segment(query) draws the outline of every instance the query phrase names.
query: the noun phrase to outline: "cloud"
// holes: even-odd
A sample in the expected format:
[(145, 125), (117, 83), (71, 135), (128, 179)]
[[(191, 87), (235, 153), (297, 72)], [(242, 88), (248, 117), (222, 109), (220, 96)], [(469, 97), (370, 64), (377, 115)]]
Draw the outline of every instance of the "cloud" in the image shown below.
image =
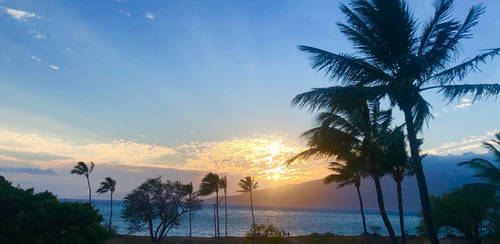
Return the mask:
[(151, 20), (154, 20), (155, 18), (155, 17), (151, 12), (147, 12), (145, 16), (147, 18)]
[(27, 168), (8, 167), (0, 167), (0, 172), (5, 173), (21, 173), (33, 175), (56, 175), (55, 171), (54, 171), (51, 169), (45, 169), (26, 167)]
[(59, 66), (53, 65), (49, 65), (49, 69), (50, 68), (54, 70), (58, 70), (61, 68)]
[(8, 157), (14, 160), (29, 161), (36, 165), (49, 165), (59, 166), (62, 164), (74, 163), (76, 161), (93, 161), (97, 163), (110, 163), (115, 162), (127, 165), (134, 165), (138, 164), (155, 165), (151, 163), (165, 155), (174, 154), (176, 150), (166, 147), (121, 140), (117, 140), (105, 142), (96, 142), (84, 144), (76, 144), (70, 141), (60, 139), (51, 137), (47, 137), (36, 134), (26, 134), (14, 132), (6, 130), (0, 130), (0, 156)]
[(127, 11), (119, 9), (118, 11), (117, 9), (117, 12), (127, 16), (130, 17), (131, 15), (131, 13)]
[(47, 39), (47, 36), (46, 35), (41, 33), (41, 32), (37, 30), (34, 30), (27, 32), (32, 35), (34, 38), (39, 39)]
[(238, 138), (230, 140), (199, 143), (191, 143), (180, 146), (176, 149), (180, 155), (184, 154), (186, 159), (181, 165), (175, 166), (179, 169), (190, 170), (209, 171), (234, 174), (251, 175), (261, 179), (279, 179), (290, 183), (322, 178), (327, 172), (325, 162), (321, 162), (312, 160), (308, 161), (298, 161), (293, 163), (288, 167), (283, 163), (286, 160), (305, 149), (305, 148), (291, 141), (284, 136), (278, 135), (255, 135), (252, 137), (242, 138)]
[(3, 149), (0, 148), (0, 155), (1, 155), (25, 161), (50, 161), (64, 159), (72, 159), (71, 157), (67, 156), (63, 156), (55, 154), (48, 153), (42, 152), (32, 152), (11, 150)]
[(31, 56), (32, 59), (38, 62), (41, 62), (43, 60), (39, 58), (40, 57), (35, 56)]
[(172, 147), (121, 140), (98, 142), (91, 142), (83, 144), (51, 137), (42, 136), (38, 134), (26, 134), (0, 129), (0, 158), (13, 162), (19, 162), (30, 166), (59, 168), (64, 167), (69, 167), (77, 161), (92, 161), (97, 164), (120, 165), (140, 167), (168, 168), (186, 171), (203, 172), (215, 172), (230, 175), (252, 175), (261, 180), (279, 181), (285, 183), (296, 183), (324, 177), (328, 173), (326, 161), (304, 161), (300, 160), (287, 167), (283, 162), (306, 148), (282, 135), (273, 134), (269, 135), (257, 134), (248, 137), (236, 138), (228, 140), (203, 142), (193, 142)]
[(39, 16), (34, 13), (29, 12), (21, 10), (11, 9), (12, 8), (1, 7), (3, 10), (13, 18), (19, 20), (23, 20), (31, 18), (40, 18)]
[(460, 141), (454, 142), (449, 142), (441, 144), (439, 147), (423, 151), (423, 153), (438, 155), (444, 155), (461, 153), (471, 151), (478, 153), (484, 153), (487, 151), (481, 148), (484, 141), (488, 141), (492, 136), (498, 132), (497, 130), (492, 130), (494, 131), (489, 131), (484, 134), (486, 135), (476, 136), (472, 136), (464, 138)]

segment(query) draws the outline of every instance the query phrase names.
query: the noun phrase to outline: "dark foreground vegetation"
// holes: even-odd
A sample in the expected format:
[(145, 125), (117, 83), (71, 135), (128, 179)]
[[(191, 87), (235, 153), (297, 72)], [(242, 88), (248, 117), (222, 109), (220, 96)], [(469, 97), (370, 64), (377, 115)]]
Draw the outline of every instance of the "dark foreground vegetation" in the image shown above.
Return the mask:
[(102, 226), (103, 218), (90, 204), (75, 202), (62, 202), (57, 200), (56, 196), (47, 191), (35, 194), (33, 189), (23, 189), (12, 186), (10, 182), (6, 181), (4, 177), (0, 176), (0, 243), (13, 243), (17, 244), (32, 243), (70, 243), (74, 244), (95, 243), (102, 243), (112, 235), (106, 227)]
[[(212, 237), (211, 238), (195, 237), (191, 239), (187, 237), (170, 237), (159, 243), (191, 244), (193, 243), (200, 244), (215, 244), (220, 243), (243, 244), (297, 244), (301, 243), (316, 244), (349, 244), (364, 243), (365, 239), (363, 236), (340, 236), (332, 235), (328, 236), (322, 235), (316, 235), (312, 235), (291, 237), (287, 238), (262, 238), (253, 240), (245, 237), (228, 237), (226, 241), (224, 238), (218, 240)], [(105, 243), (108, 244), (140, 244), (151, 243), (150, 238), (145, 236), (116, 236)], [(441, 243), (446, 244), (465, 244), (470, 242), (457, 238), (446, 238), (441, 240)], [(428, 242), (425, 238), (412, 236), (408, 236), (407, 243), (410, 244), (423, 244)], [(390, 243), (390, 239), (388, 237), (374, 236), (370, 238), (371, 243), (381, 244)], [(487, 244), (496, 242), (483, 242)]]

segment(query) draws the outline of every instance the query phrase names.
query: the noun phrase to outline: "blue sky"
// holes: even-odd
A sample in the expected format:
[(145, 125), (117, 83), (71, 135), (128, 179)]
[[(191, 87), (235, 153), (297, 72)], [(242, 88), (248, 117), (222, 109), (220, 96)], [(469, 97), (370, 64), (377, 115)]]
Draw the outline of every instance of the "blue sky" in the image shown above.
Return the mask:
[[(336, 52), (352, 52), (350, 44), (339, 32), (334, 23), (344, 20), (338, 8), (341, 1), (162, 1), (158, 0), (24, 1), (0, 0), (0, 28), (4, 31), (0, 38), (0, 64), (3, 68), (0, 74), (0, 154), (0, 166), (11, 167), (68, 168), (78, 160), (94, 160), (101, 164), (172, 168), (183, 170), (216, 170), (231, 174), (259, 174), (265, 180), (279, 173), (283, 180), (288, 177), (301, 181), (322, 176), (324, 164), (317, 163), (312, 173), (297, 173), (310, 167), (305, 164), (294, 169), (283, 170), (279, 164), (287, 156), (303, 148), (304, 142), (297, 136), (312, 125), (312, 115), (289, 106), (292, 96), (312, 88), (333, 85), (324, 76), (310, 69), (306, 56), (295, 49), (298, 44), (305, 44)], [(430, 92), (426, 97), (432, 104), (435, 118), (424, 133), (424, 151), (437, 154), (460, 153), (480, 150), (479, 142), (488, 138), (499, 128), (500, 110), (495, 99), (472, 104), (466, 99), (449, 104)], [(500, 39), (500, 27), (495, 13), (500, 9), (500, 1), (483, 1), (487, 9), (475, 31), (474, 39), (463, 42), (463, 60), (481, 49), (497, 47)], [(469, 76), (465, 82), (478, 83), (500, 82), (499, 59), (482, 66), (482, 73)], [(432, 14), (432, 0), (411, 0), (410, 4), (416, 16), (425, 19)], [(455, 15), (462, 20), (470, 6), (480, 1), (457, 1)]]

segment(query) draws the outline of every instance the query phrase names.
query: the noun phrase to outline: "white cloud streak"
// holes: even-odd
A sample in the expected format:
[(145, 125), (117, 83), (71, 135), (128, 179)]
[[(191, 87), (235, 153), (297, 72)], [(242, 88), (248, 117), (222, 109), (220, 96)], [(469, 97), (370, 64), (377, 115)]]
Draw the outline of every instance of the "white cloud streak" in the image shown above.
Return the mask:
[(423, 153), (438, 155), (444, 155), (462, 153), (472, 151), (478, 153), (484, 153), (487, 151), (482, 148), (482, 143), (489, 140), (490, 138), (498, 132), (498, 130), (492, 130), (494, 131), (489, 131), (484, 134), (486, 135), (478, 136), (472, 136), (464, 138), (460, 141), (454, 142), (449, 142), (441, 144), (439, 147), (423, 151)]
[(19, 20), (25, 20), (31, 18), (40, 18), (37, 14), (26, 11), (13, 9), (12, 8), (2, 7), (1, 7), (4, 11), (14, 19)]
[(151, 12), (147, 12), (145, 16), (147, 18), (151, 20), (154, 20), (155, 18), (155, 17)]

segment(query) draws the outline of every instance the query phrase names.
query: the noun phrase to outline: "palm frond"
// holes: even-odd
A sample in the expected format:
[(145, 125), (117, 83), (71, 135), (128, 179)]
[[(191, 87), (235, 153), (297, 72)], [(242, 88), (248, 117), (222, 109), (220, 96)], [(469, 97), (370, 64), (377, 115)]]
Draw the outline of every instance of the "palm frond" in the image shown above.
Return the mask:
[(84, 162), (78, 162), (71, 171), (71, 174), (76, 174), (80, 175), (87, 174), (89, 170), (87, 166)]
[(341, 80), (343, 84), (350, 85), (357, 84), (358, 82), (369, 83), (381, 81), (391, 80), (391, 77), (377, 67), (367, 62), (363, 59), (349, 54), (336, 54), (320, 49), (308, 46), (301, 45), (297, 48), (303, 52), (310, 54), (311, 65), (313, 69), (320, 71), (324, 71), (326, 76), (327, 74), (331, 80)]
[(432, 41), (436, 36), (438, 32), (441, 23), (449, 18), (451, 14), (451, 10), (453, 5), (453, 0), (441, 0), (436, 2), (436, 9), (434, 15), (430, 21), (424, 26), (424, 30), (422, 35), (420, 39), (420, 44), (418, 52), (419, 56), (430, 47), (434, 44)]
[(471, 30), (478, 22), (479, 16), (483, 14), (485, 9), (482, 5), (475, 5), (470, 9), (466, 18), (462, 24), (460, 24), (456, 21), (449, 21), (442, 23), (442, 27), (437, 36), (433, 46), (424, 56), (428, 64), (427, 67), (428, 70), (433, 70), (437, 67), (444, 68), (447, 63), (454, 60), (456, 56), (460, 53), (460, 46), (459, 44), (462, 39), (466, 39), (472, 36)]
[(479, 64), (485, 64), (488, 58), (493, 58), (500, 55), (500, 48), (491, 49), (485, 50), (481, 53), (470, 59), (460, 64), (453, 67), (449, 68), (434, 75), (430, 78), (436, 82), (442, 84), (448, 84), (456, 79), (462, 81), (470, 72), (480, 71)]
[(320, 112), (315, 118), (316, 123), (322, 127), (324, 128), (331, 127), (337, 128), (350, 134), (358, 134), (358, 133), (355, 127), (351, 124), (343, 117), (338, 113), (332, 112)]
[(498, 96), (500, 93), (500, 84), (467, 84), (463, 85), (444, 85), (426, 88), (422, 89), (423, 90), (435, 88), (439, 89), (438, 93), (441, 93), (448, 101), (450, 103), (455, 100), (466, 95), (470, 95), (473, 96), (473, 101), (475, 101), (486, 98), (494, 96)]
[(88, 174), (89, 174), (94, 170), (95, 166), (96, 165), (92, 162), (90, 162), (90, 167), (88, 169)]
[(237, 184), (240, 186), (241, 189), (237, 191), (242, 193), (249, 192), (254, 190), (258, 187), (258, 183), (250, 176), (248, 176), (244, 178), (240, 180), (241, 181)]
[[(379, 57), (385, 57), (386, 54), (381, 50), (377, 44), (379, 41), (377, 37), (365, 21), (356, 13), (346, 5), (342, 4), (340, 8), (342, 13), (346, 16), (347, 20), (347, 24), (340, 23), (336, 25), (338, 25), (342, 33), (344, 33), (347, 37), (347, 38), (353, 42), (356, 48), (360, 50), (372, 60), (377, 63), (381, 63), (384, 59)], [(355, 4), (354, 2), (353, 7), (356, 8)]]
[(423, 128), (424, 124), (426, 124), (427, 125), (429, 120), (433, 118), (433, 116), (431, 112), (431, 105), (423, 98), (421, 94), (417, 94), (415, 104), (412, 110), (414, 121), (415, 130), (420, 132)]
[(490, 153), (495, 154), (493, 155), (497, 158), (495, 159), (500, 162), (500, 151), (492, 144), (488, 142), (484, 142), (483, 145)]
[(342, 110), (344, 111), (357, 108), (367, 100), (374, 100), (379, 99), (387, 95), (387, 87), (381, 86), (368, 87), (350, 86), (345, 87), (339, 86), (333, 86), (335, 87), (321, 88), (315, 88), (308, 92), (303, 93), (296, 96), (292, 99), (291, 104), (293, 106), (297, 106), (300, 108), (308, 107), (309, 111), (314, 111), (322, 109), (328, 109), (332, 111)]
[(220, 179), (218, 175), (213, 173), (209, 173), (203, 178), (200, 184), (199, 191), (199, 195), (202, 196), (207, 196), (213, 193), (214, 192), (218, 191), (220, 182)]

